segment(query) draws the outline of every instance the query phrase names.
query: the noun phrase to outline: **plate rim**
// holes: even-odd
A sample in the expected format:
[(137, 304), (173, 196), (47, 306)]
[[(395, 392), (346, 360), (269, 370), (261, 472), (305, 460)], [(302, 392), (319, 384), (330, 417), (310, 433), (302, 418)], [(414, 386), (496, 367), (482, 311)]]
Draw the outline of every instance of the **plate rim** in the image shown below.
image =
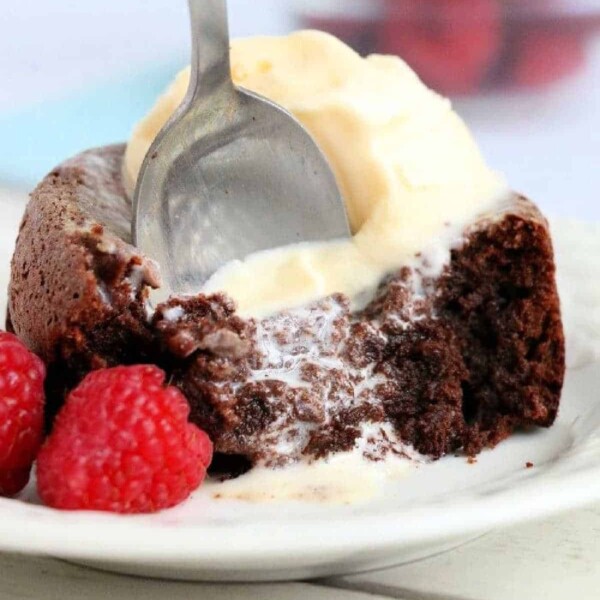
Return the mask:
[[(76, 558), (117, 562), (177, 564), (190, 561), (205, 568), (221, 570), (251, 563), (257, 558), (262, 562), (272, 560), (279, 564), (291, 555), (296, 560), (309, 561), (329, 554), (339, 556), (357, 552), (400, 549), (405, 546), (431, 543), (528, 521), (541, 519), (600, 500), (600, 463), (585, 462), (583, 467), (565, 471), (564, 466), (578, 462), (568, 455), (575, 445), (571, 444), (551, 460), (516, 482), (510, 476), (493, 482), (491, 490), (474, 488), (465, 490), (447, 501), (364, 514), (351, 515), (343, 510), (333, 516), (330, 504), (320, 515), (296, 515), (274, 522), (278, 527), (264, 527), (264, 523), (196, 524), (184, 525), (186, 534), (182, 536), (182, 522), (154, 521), (152, 515), (118, 515), (106, 513), (60, 511), (14, 499), (0, 499), (0, 551), (48, 554), (63, 558)], [(582, 369), (570, 370), (569, 377), (593, 377), (600, 382), (599, 363), (593, 363)], [(589, 432), (578, 440), (581, 445), (596, 437)], [(222, 543), (224, 539), (235, 540), (235, 544)], [(509, 479), (508, 487), (502, 483), (503, 479)], [(600, 453), (600, 443), (594, 453)], [(327, 524), (323, 534), (324, 518)]]

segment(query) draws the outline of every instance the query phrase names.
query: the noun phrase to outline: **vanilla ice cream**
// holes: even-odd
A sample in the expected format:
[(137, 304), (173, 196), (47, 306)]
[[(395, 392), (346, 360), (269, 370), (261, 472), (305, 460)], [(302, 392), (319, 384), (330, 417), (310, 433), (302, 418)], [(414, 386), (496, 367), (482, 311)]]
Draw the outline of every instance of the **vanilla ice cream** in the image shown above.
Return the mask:
[[(268, 97), (290, 111), (305, 125), (329, 159), (343, 193), (353, 233), (351, 240), (292, 245), (251, 255), (244, 260), (231, 262), (213, 275), (202, 291), (224, 291), (237, 301), (241, 315), (261, 316), (285, 308), (295, 307), (336, 292), (346, 293), (357, 304), (371, 293), (386, 274), (427, 254), (429, 267), (438, 273), (449, 260), (450, 249), (470, 221), (493, 207), (508, 191), (504, 180), (488, 168), (463, 121), (453, 111), (450, 102), (427, 88), (400, 58), (376, 55), (363, 58), (333, 36), (315, 31), (303, 31), (284, 37), (259, 37), (234, 41), (231, 48), (232, 75), (236, 84)], [(156, 135), (184, 98), (189, 80), (189, 69), (182, 71), (148, 116), (136, 127), (127, 149), (123, 173), (131, 189), (136, 180), (145, 155)]]

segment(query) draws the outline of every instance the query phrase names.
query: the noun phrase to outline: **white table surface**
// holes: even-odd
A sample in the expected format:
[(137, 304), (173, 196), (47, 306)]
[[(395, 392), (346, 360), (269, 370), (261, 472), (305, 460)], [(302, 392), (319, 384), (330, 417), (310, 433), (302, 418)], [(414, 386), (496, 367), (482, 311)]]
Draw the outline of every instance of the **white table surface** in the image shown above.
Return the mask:
[(96, 600), (109, 597), (113, 600), (153, 599), (254, 600), (270, 599), (277, 600), (362, 600), (382, 598), (413, 600), (561, 600), (573, 598), (579, 600), (597, 600), (600, 596), (600, 505), (537, 523), (533, 523), (490, 533), (474, 542), (450, 552), (403, 567), (356, 576), (304, 583), (241, 585), (183, 583), (147, 580), (102, 573), (48, 558), (36, 558), (0, 554), (0, 600)]

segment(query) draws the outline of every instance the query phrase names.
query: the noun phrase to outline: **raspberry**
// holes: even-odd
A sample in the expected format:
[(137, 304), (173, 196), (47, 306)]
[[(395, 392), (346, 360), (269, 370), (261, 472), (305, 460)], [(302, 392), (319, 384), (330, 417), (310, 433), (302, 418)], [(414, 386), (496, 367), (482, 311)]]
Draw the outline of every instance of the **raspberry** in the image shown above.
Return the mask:
[(387, 4), (389, 13), (382, 30), (380, 52), (399, 54), (419, 75), (429, 85), (447, 93), (465, 93), (474, 91), (482, 84), (499, 54), (502, 41), (502, 15), (500, 3), (495, 0), (403, 0), (402, 4), (394, 0), (389, 0)]
[(54, 508), (76, 510), (95, 510), (122, 513), (149, 513), (175, 506), (186, 499), (202, 482), (212, 457), (212, 443), (206, 434), (188, 421), (190, 409), (185, 397), (177, 388), (165, 386), (165, 373), (156, 367), (139, 365), (131, 367), (119, 367), (91, 372), (70, 395), (57, 417), (52, 432), (39, 454), (37, 464), (38, 492), (43, 502)]
[(25, 347), (15, 335), (0, 331), (0, 496), (13, 496), (22, 490), (27, 484), (31, 467), (42, 442), (43, 436), (45, 367), (42, 361)]
[(585, 38), (579, 33), (540, 27), (532, 28), (526, 30), (520, 38), (514, 50), (515, 54), (512, 72), (512, 80), (517, 86), (532, 87), (544, 86), (552, 83), (578, 71), (585, 63)]
[(0, 496), (11, 497), (16, 495), (23, 490), (29, 481), (31, 468), (31, 465), (23, 469), (7, 470), (0, 471)]

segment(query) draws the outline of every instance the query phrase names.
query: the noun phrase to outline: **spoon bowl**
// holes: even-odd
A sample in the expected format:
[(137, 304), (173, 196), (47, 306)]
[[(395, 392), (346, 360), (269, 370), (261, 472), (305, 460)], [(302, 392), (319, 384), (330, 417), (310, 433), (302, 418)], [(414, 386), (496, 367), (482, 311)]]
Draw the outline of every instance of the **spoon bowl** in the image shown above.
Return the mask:
[(160, 263), (164, 281), (160, 293), (164, 297), (174, 293), (196, 293), (211, 275), (224, 264), (258, 251), (296, 243), (342, 238), (350, 235), (344, 204), (334, 175), (325, 157), (306, 129), (288, 112), (273, 102), (252, 92), (235, 87), (231, 79), (226, 4), (225, 0), (190, 0), (194, 46), (190, 86), (184, 103), (154, 141), (142, 166), (134, 198), (134, 239), (138, 247)]

